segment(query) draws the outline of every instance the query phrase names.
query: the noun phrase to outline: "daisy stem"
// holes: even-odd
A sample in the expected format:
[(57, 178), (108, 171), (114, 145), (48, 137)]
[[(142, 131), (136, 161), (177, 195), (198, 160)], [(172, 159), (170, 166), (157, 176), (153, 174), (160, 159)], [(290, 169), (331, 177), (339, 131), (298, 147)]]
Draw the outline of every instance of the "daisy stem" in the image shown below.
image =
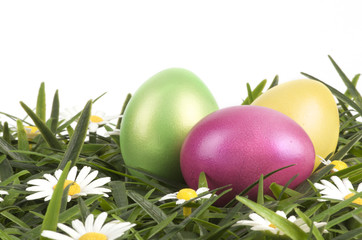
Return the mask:
[(183, 214), (185, 218), (189, 216), (192, 212), (192, 208), (190, 207), (183, 207)]

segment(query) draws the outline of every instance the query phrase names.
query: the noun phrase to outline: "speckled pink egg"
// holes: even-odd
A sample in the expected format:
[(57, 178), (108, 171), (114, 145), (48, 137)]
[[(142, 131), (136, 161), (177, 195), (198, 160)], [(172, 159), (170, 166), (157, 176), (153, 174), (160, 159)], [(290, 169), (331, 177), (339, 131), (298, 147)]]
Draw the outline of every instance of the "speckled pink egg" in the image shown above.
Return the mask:
[[(187, 184), (192, 188), (197, 189), (200, 172), (205, 172), (210, 190), (231, 184), (232, 191), (225, 195), (216, 204), (223, 205), (229, 202), (251, 184), (259, 179), (261, 174), (265, 175), (283, 167), (294, 164), (294, 166), (287, 168), (276, 173), (264, 180), (264, 194), (270, 194), (269, 186), (273, 181), (284, 186), (293, 176), (298, 175), (289, 187), (294, 188), (309, 177), (313, 170), (315, 155), (314, 147), (308, 135), (296, 122), (287, 116), (275, 110), (258, 106), (236, 106), (219, 110), (208, 115), (196, 124), (188, 134), (182, 146), (180, 162), (183, 176)], [(246, 194), (252, 199), (256, 199), (257, 195), (257, 185)]]

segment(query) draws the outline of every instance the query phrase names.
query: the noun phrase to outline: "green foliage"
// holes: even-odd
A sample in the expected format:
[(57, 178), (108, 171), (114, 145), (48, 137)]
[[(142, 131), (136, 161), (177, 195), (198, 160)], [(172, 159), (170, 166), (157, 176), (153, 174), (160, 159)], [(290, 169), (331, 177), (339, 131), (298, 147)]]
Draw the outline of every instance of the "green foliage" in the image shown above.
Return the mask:
[[(321, 165), (307, 180), (294, 189), (288, 188), (294, 177), (285, 186), (273, 183), (269, 186), (272, 196), (263, 192), (264, 181), (275, 172), (263, 175), (226, 206), (219, 207), (214, 203), (228, 191), (226, 186), (200, 195), (197, 201), (191, 200), (178, 205), (173, 201), (158, 201), (164, 194), (177, 192), (181, 188), (173, 186), (145, 171), (139, 171), (147, 177), (141, 179), (128, 174), (128, 169), (124, 163), (117, 136), (103, 136), (97, 132), (90, 137), (88, 129), (92, 106), (97, 99), (88, 101), (82, 111), (67, 119), (62, 119), (59, 113), (61, 109), (57, 90), (54, 95), (49, 119), (46, 115), (45, 83), (40, 84), (35, 112), (24, 103), (20, 103), (33, 124), (14, 116), (0, 112), (9, 121), (0, 123), (0, 190), (8, 191), (8, 195), (0, 195), (5, 200), (0, 203), (0, 239), (40, 239), (41, 231), (45, 229), (60, 230), (56, 228), (56, 223), (64, 223), (70, 226), (72, 221), (79, 218), (82, 222), (91, 213), (96, 215), (104, 211), (108, 212), (108, 221), (115, 219), (132, 222), (137, 225), (119, 239), (313, 239), (325, 239), (329, 240), (362, 239), (362, 207), (354, 203), (355, 199), (362, 198), (361, 192), (344, 201), (319, 201), (320, 194), (313, 184), (323, 179), (329, 180), (332, 175), (350, 179), (356, 190), (362, 179), (362, 122), (362, 98), (356, 87), (360, 76), (356, 75), (350, 80), (333, 59), (329, 57), (347, 90), (343, 93), (313, 76), (303, 73), (307, 77), (324, 83), (337, 98), (340, 117), (340, 132), (338, 145), (334, 154), (328, 159), (345, 161), (349, 168), (333, 173), (330, 171), (334, 167)], [(50, 202), (46, 202), (42, 199), (28, 200), (24, 198), (30, 194), (26, 189), (30, 180), (42, 178), (45, 173), (53, 174), (56, 169), (64, 169), (64, 173), (58, 181), (63, 182), (68, 169), (75, 165), (79, 167), (88, 166), (99, 171), (98, 177), (110, 177), (112, 181), (105, 186), (110, 189), (109, 197), (98, 195), (89, 195), (67, 202), (65, 198), (68, 189), (63, 190), (62, 184), (57, 185)], [(250, 213), (257, 213), (284, 232), (284, 236), (276, 236), (269, 232), (254, 231), (248, 226), (234, 225), (241, 220), (249, 220)], [(267, 87), (267, 80), (261, 81), (254, 89), (248, 84), (246, 85), (247, 95), (242, 104), (250, 104), (265, 91), (277, 85), (280, 79), (277, 75)], [(311, 231), (305, 232), (295, 224), (276, 214), (277, 209), (283, 211), (288, 215), (303, 219)], [(41, 134), (29, 140), (24, 129), (25, 125), (36, 126)], [(121, 128), (122, 122), (120, 117), (116, 122), (101, 126), (102, 129), (111, 132)], [(247, 198), (248, 191), (255, 186), (259, 187), (257, 201), (253, 202)], [(130, 93), (123, 103), (114, 104), (120, 107), (119, 112), (123, 114), (131, 97)], [(206, 173), (201, 173), (199, 179), (199, 188), (208, 186)], [(183, 207), (192, 207), (192, 214), (184, 218)], [(323, 228), (315, 228), (315, 222), (327, 222)], [(213, 194), (211, 198), (201, 198), (209, 193)]]

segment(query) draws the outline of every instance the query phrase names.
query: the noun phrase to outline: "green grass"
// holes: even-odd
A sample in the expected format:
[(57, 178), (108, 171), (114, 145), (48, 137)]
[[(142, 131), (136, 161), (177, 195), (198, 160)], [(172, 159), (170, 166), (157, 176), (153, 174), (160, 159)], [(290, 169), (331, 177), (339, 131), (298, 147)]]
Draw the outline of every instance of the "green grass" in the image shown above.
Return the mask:
[[(334, 175), (344, 178), (348, 177), (356, 188), (362, 179), (362, 124), (361, 120), (362, 110), (362, 98), (356, 87), (360, 74), (355, 75), (351, 81), (331, 57), (330, 59), (348, 90), (343, 93), (326, 84), (336, 98), (340, 115), (340, 130), (338, 146), (334, 155), (328, 158), (341, 160), (350, 165), (347, 169), (331, 174), (331, 166), (321, 165), (309, 178), (295, 189), (275, 184), (271, 184), (272, 196), (264, 195), (262, 189), (263, 180), (266, 176), (261, 175), (255, 185), (259, 184), (257, 203), (238, 195), (232, 202), (223, 208), (212, 205), (221, 195), (195, 202), (187, 202), (178, 206), (173, 201), (159, 202), (160, 197), (179, 190), (148, 174), (148, 178), (138, 178), (129, 174), (122, 158), (119, 143), (119, 136), (106, 137), (95, 134), (89, 136), (88, 125), (92, 105), (95, 101), (87, 101), (83, 111), (67, 121), (59, 117), (59, 100), (58, 91), (54, 95), (50, 117), (46, 120), (45, 86), (43, 82), (39, 88), (35, 112), (21, 101), (21, 105), (27, 116), (26, 120), (0, 112), (8, 120), (0, 123), (0, 190), (8, 191), (9, 195), (0, 195), (5, 199), (0, 204), (0, 239), (40, 239), (41, 229), (55, 229), (58, 222), (70, 225), (72, 220), (77, 219), (84, 220), (89, 213), (97, 214), (103, 211), (108, 212), (109, 219), (117, 219), (138, 224), (119, 239), (325, 239), (329, 240), (362, 239), (362, 207), (351, 202), (362, 195), (358, 194), (346, 201), (329, 201), (321, 202), (317, 200), (320, 196), (313, 184)], [(112, 190), (108, 197), (90, 195), (67, 202), (61, 187), (57, 187), (51, 201), (45, 202), (41, 199), (28, 201), (24, 198), (30, 194), (26, 190), (28, 180), (42, 177), (44, 173), (53, 174), (56, 169), (64, 169), (66, 173), (69, 168), (75, 165), (79, 167), (88, 166), (99, 171), (98, 177), (111, 177), (112, 181), (106, 186)], [(254, 231), (246, 226), (233, 226), (237, 221), (249, 219), (249, 214), (255, 212), (270, 221), (286, 234), (281, 238), (268, 233)], [(276, 214), (276, 210), (282, 210), (288, 214), (301, 218), (307, 223), (326, 221), (327, 234), (315, 228), (306, 233), (294, 224)], [(247, 84), (247, 95), (243, 104), (249, 104), (266, 90), (267, 81), (263, 80), (254, 90)], [(40, 135), (31, 140), (27, 139), (24, 128), (30, 122), (29, 117), (39, 129)], [(112, 131), (120, 128), (122, 123), (120, 119), (116, 124), (111, 123), (103, 126), (107, 131)], [(182, 213), (182, 208), (187, 205), (193, 208), (192, 214), (185, 218)], [(199, 186), (204, 188), (207, 184), (205, 176), (201, 174)], [(270, 88), (278, 84), (278, 75), (268, 86)], [(119, 110), (121, 114), (132, 95), (128, 95), (123, 107)], [(306, 77), (322, 81), (306, 73), (301, 73)]]

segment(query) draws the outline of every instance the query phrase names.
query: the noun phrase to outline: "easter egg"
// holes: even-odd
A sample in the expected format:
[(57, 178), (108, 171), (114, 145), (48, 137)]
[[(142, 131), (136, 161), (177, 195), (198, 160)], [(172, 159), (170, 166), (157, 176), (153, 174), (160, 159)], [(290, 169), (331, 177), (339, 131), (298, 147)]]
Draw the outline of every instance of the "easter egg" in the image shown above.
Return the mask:
[(314, 170), (318, 167), (321, 162), (320, 157), (325, 158), (331, 153), (335, 151), (338, 142), (339, 132), (339, 118), (337, 106), (333, 96), (329, 89), (323, 83), (313, 80), (305, 79), (286, 82), (270, 89), (256, 99), (252, 104), (253, 105), (262, 106), (274, 109), (288, 116), (298, 123), (307, 133), (313, 142), (316, 154)]
[(218, 109), (217, 103), (209, 90), (197, 76), (188, 70), (179, 68), (170, 68), (156, 74), (142, 84), (132, 97), (127, 106), (123, 117), (120, 132), (120, 145), (123, 158), (126, 166), (130, 167), (130, 173), (140, 177), (145, 175), (131, 168), (139, 169), (149, 173), (153, 176), (170, 183), (184, 183), (180, 167), (180, 150), (185, 137), (193, 126), (201, 119), (208, 114)]
[[(306, 133), (297, 123), (287, 116), (275, 110), (258, 106), (237, 106), (221, 109), (210, 114), (197, 123), (187, 136), (181, 149), (181, 170), (187, 184), (192, 188), (197, 189), (199, 174), (204, 171), (210, 190), (231, 184), (232, 191), (223, 196), (217, 204), (226, 204), (250, 185), (259, 179), (261, 174), (265, 175), (271, 172), (287, 166), (293, 165), (274, 174), (264, 180), (264, 194), (270, 194), (269, 186), (273, 181), (284, 186), (293, 176), (298, 175), (288, 187), (293, 188), (309, 177), (313, 170), (315, 154), (312, 142)], [(250, 190), (247, 194), (251, 199), (256, 199), (257, 193), (257, 186)]]

